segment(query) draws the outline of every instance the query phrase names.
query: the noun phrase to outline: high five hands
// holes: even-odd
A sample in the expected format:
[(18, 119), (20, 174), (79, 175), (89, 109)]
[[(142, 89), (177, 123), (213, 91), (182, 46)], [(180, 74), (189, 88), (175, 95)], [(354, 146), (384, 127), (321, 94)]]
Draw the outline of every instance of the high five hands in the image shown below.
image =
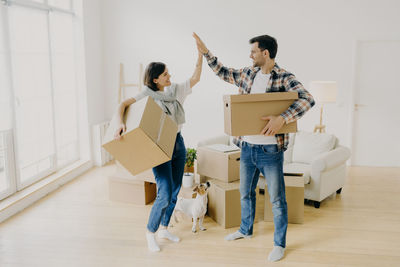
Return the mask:
[(195, 32), (193, 32), (193, 36), (196, 42), (197, 48), (199, 52), (203, 54), (207, 54), (208, 52), (208, 50), (206, 46), (202, 40), (200, 38)]
[[(260, 134), (263, 135), (268, 136), (272, 136), (276, 134), (283, 126), (285, 123), (284, 117), (280, 116), (267, 116), (260, 118), (263, 120), (267, 121), (266, 125), (263, 129)], [(193, 32), (193, 36), (196, 42), (197, 47), (198, 51), (202, 54), (207, 54), (209, 50), (208, 49), (204, 43), (200, 38), (195, 32)]]

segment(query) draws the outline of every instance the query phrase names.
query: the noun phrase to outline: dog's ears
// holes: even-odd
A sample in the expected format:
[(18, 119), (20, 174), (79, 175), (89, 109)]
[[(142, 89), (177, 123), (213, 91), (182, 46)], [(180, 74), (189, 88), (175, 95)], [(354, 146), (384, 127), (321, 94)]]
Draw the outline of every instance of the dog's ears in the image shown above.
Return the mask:
[(197, 185), (193, 190), (193, 192), (198, 192), (198, 188), (199, 189)]

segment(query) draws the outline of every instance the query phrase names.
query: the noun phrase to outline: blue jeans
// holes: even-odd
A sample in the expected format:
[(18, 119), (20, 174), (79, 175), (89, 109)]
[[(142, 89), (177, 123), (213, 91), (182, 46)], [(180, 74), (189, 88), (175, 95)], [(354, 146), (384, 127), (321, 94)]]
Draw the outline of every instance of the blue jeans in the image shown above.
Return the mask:
[(285, 188), (283, 170), (283, 151), (279, 151), (277, 145), (255, 145), (243, 142), (240, 161), (240, 184), (241, 206), (241, 223), (239, 231), (245, 235), (253, 235), (253, 225), (255, 216), (256, 202), (256, 189), (259, 177), (261, 171), (266, 180), (274, 218), (274, 244), (277, 246), (286, 247), (286, 235), (288, 222), (287, 213), (287, 206), (285, 194)]
[(186, 157), (186, 150), (183, 138), (179, 132), (177, 135), (173, 153), (171, 160), (153, 168), (153, 171), (157, 186), (157, 196), (150, 213), (147, 227), (149, 231), (155, 233), (158, 229), (160, 224), (167, 227), (176, 204), (178, 194), (181, 187)]

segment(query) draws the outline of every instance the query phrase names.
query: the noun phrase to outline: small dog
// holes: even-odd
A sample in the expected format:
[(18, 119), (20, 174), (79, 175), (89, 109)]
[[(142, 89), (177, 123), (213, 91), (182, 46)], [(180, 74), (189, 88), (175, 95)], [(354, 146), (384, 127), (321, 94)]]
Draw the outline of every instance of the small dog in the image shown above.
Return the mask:
[(199, 229), (203, 231), (207, 230), (203, 226), (203, 221), (205, 214), (207, 210), (207, 204), (208, 200), (207, 195), (208, 188), (210, 187), (210, 183), (206, 182), (197, 186), (192, 190), (197, 193), (196, 199), (185, 199), (180, 197), (177, 201), (174, 211), (174, 216), (175, 222), (178, 222), (176, 215), (177, 212), (181, 212), (191, 217), (193, 221), (192, 232), (195, 233), (196, 231), (197, 219), (199, 219)]

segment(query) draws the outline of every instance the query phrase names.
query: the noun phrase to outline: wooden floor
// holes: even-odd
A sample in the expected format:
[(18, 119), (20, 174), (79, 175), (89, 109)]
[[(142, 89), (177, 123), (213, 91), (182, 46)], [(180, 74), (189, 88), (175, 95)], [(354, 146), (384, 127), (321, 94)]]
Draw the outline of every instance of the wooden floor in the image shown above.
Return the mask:
[[(301, 225), (289, 224), (287, 236), (287, 247), (285, 259), (277, 263), (267, 263), (267, 255), (273, 244), (273, 224), (261, 221), (255, 224), (254, 238), (229, 242), (224, 241), (223, 236), (237, 229), (224, 230), (209, 218), (205, 218), (205, 226), (209, 230), (195, 234), (191, 233), (191, 221), (184, 221), (170, 230), (181, 237), (181, 243), (160, 242), (162, 251), (158, 253), (148, 253), (145, 241), (145, 227), (151, 207), (113, 202), (109, 201), (108, 194), (107, 176), (113, 166), (107, 166), (102, 168), (95, 168), (49, 195), (29, 208), (0, 225), (0, 266), (72, 266), (252, 266), (400, 266), (400, 168), (350, 168), (346, 184), (341, 195), (333, 195), (321, 203), (320, 209), (315, 209), (311, 204), (305, 205), (305, 222)], [(263, 216), (261, 195), (258, 205), (259, 215)]]

